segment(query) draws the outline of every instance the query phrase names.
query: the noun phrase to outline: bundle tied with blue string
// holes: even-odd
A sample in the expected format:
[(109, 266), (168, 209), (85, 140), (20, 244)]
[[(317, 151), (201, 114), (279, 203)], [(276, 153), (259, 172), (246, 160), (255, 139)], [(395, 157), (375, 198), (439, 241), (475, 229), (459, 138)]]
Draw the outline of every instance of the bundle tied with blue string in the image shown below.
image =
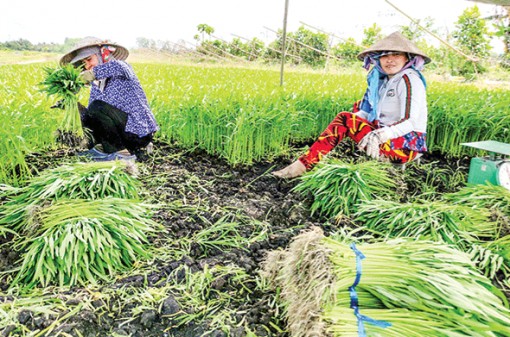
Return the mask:
[(401, 71), (410, 68), (414, 69), (418, 74), (426, 87), (426, 82), (421, 72), (425, 64), (429, 63), (431, 59), (410, 41), (398, 32), (394, 32), (383, 39), (377, 42), (371, 47), (365, 50), (358, 55), (358, 59), (363, 61), (363, 67), (369, 72), (367, 76), (367, 89), (361, 102), (359, 108), (367, 113), (369, 122), (373, 122), (378, 119), (378, 110), (377, 104), (379, 100), (379, 89), (384, 80), (388, 76), (381, 67), (379, 60), (381, 56), (397, 53), (406, 53), (408, 61)]
[(286, 250), (271, 251), (263, 263), (263, 275), (278, 294), (285, 311), (289, 332), (292, 337), (422, 337), (426, 336), (443, 337), (510, 337), (510, 314), (504, 294), (494, 286), (488, 278), (479, 272), (469, 255), (445, 244), (423, 240), (407, 239), (397, 239), (381, 242), (365, 237), (363, 241), (358, 238), (359, 230), (344, 229), (339, 233), (326, 237), (319, 227), (312, 228), (296, 236)]

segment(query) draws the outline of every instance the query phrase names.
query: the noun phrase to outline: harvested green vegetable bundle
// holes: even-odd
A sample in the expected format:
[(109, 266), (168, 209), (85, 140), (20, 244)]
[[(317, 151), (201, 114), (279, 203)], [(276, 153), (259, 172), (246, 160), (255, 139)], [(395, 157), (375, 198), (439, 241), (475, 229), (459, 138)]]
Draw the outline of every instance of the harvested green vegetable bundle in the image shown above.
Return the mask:
[(96, 283), (100, 280), (108, 280), (115, 276), (116, 272), (126, 270), (139, 260), (148, 258), (150, 254), (147, 248), (148, 235), (160, 227), (150, 217), (149, 210), (154, 207), (135, 200), (112, 198), (92, 200), (61, 200), (39, 211), (32, 219), (35, 223), (31, 226), (38, 229), (28, 241), (18, 243), (17, 248), (23, 250), (22, 264), (17, 275), (11, 285), (21, 284), (30, 287), (39, 285), (46, 286), (52, 284), (62, 286), (84, 285), (88, 283)]
[[(74, 145), (76, 140), (75, 137), (82, 138), (84, 134), (80, 118), (77, 95), (80, 90), (86, 83), (80, 77), (80, 69), (69, 64), (62, 67), (54, 69), (48, 67), (44, 68), (47, 76), (40, 84), (45, 87), (41, 90), (49, 96), (56, 95), (58, 99), (62, 100), (64, 112), (64, 116), (61, 127), (62, 137), (65, 143), (70, 145)], [(66, 134), (68, 134), (69, 139), (67, 139)]]
[(504, 295), (484, 276), (477, 271), (468, 254), (464, 253), (444, 244), (425, 241), (391, 240), (387, 242), (353, 244), (352, 240), (344, 236), (326, 238), (318, 228), (313, 231), (298, 235), (286, 251), (276, 251), (269, 254), (264, 267), (265, 272), (273, 286), (278, 287), (287, 306), (287, 316), (291, 336), (392, 337), (501, 337), (510, 335), (510, 311)]
[(97, 199), (109, 197), (128, 199), (138, 199), (138, 193), (139, 181), (129, 173), (131, 163), (123, 161), (99, 162), (76, 163), (72, 165), (65, 165), (43, 171), (40, 175), (31, 179), (25, 187), (11, 190), (0, 191), (0, 195), (8, 200), (0, 206), (0, 224), (19, 232), (24, 232), (30, 214), (37, 208), (60, 199)]
[(472, 244), (479, 243), (482, 238), (493, 239), (498, 236), (498, 228), (496, 223), (491, 221), (490, 212), (486, 209), (480, 208), (476, 209), (461, 205), (455, 205), (447, 204), (441, 201), (418, 201), (411, 203), (402, 203), (388, 200), (374, 199), (361, 204), (354, 216), (356, 222), (360, 223), (370, 232), (386, 238), (407, 237), (442, 242), (456, 246), (463, 251), (467, 251)]
[(505, 187), (486, 184), (478, 184), (465, 187), (455, 192), (443, 195), (443, 199), (454, 204), (469, 207), (475, 210), (489, 210), (492, 218), (498, 223), (498, 235), (495, 240), (487, 240), (478, 244), (473, 246), (470, 252), (472, 258), (485, 273), (489, 277), (503, 283), (505, 287), (510, 288), (510, 192)]
[[(401, 237), (430, 240), (445, 243), (456, 247), (462, 251), (469, 253), (481, 271), (491, 279), (497, 281), (497, 273), (502, 272), (506, 279), (510, 274), (510, 236), (500, 239), (500, 226), (497, 221), (493, 221), (491, 210), (479, 204), (490, 203), (489, 194), (473, 191), (472, 197), (462, 194), (465, 198), (462, 203), (450, 204), (440, 201), (418, 201), (411, 203), (402, 203), (377, 199), (368, 201), (361, 205), (354, 217), (356, 222), (363, 225), (362, 229), (387, 239)], [(495, 194), (491, 202), (496, 203), (497, 199)], [(470, 206), (475, 203), (479, 206)]]
[(316, 212), (322, 215), (333, 217), (341, 215), (350, 215), (356, 211), (360, 203), (369, 200), (377, 198), (398, 199), (397, 192), (397, 182), (391, 177), (389, 172), (391, 165), (387, 163), (383, 163), (376, 161), (369, 161), (357, 163), (349, 163), (336, 160), (332, 160), (327, 163), (319, 164), (318, 168), (304, 175), (299, 184), (293, 189), (304, 194), (309, 193), (313, 196), (313, 202), (311, 208), (312, 214)]
[(510, 234), (510, 191), (503, 187), (487, 184), (478, 184), (465, 187), (456, 192), (445, 194), (443, 197), (445, 200), (455, 204), (460, 204), (477, 209), (484, 208), (488, 209), (492, 212), (494, 217), (500, 222), (505, 234)]

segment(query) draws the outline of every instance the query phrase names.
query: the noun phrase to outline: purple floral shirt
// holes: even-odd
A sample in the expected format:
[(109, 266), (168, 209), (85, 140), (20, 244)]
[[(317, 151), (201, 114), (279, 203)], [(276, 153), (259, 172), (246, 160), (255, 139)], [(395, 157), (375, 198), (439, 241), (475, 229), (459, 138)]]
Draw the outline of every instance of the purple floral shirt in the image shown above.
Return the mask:
[(130, 65), (123, 61), (116, 60), (112, 60), (93, 68), (94, 74), (97, 80), (101, 80), (106, 79), (106, 84), (102, 92), (97, 83), (93, 82), (91, 88), (89, 101), (89, 105), (96, 100), (101, 100), (121, 110), (127, 114), (128, 118), (125, 131), (136, 134), (141, 137), (145, 136), (158, 130), (159, 128), (152, 112), (149, 106), (145, 93), (142, 88), (138, 79)]

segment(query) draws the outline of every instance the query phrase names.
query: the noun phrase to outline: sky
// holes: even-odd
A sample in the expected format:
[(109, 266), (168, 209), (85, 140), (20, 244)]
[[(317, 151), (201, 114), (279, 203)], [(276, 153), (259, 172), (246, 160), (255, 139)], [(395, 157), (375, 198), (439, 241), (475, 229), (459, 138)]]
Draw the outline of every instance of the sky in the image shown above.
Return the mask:
[[(50, 42), (62, 44), (66, 37), (75, 38), (94, 36), (131, 48), (135, 47), (137, 38), (142, 37), (157, 41), (183, 42), (191, 45), (195, 42), (193, 38), (198, 32), (197, 25), (206, 24), (214, 28), (213, 37), (230, 41), (236, 36), (248, 39), (258, 38), (266, 42), (273, 41), (276, 37), (274, 32), (283, 27), (285, 0), (136, 0), (80, 1), (58, 0), (5, 0), (0, 3), (0, 42), (15, 40), (22, 38), (34, 43)], [(287, 32), (295, 31), (303, 24), (309, 29), (317, 28), (332, 34), (340, 39), (352, 37), (360, 43), (364, 29), (375, 23), (381, 28), (384, 36), (398, 29), (400, 25), (408, 25), (411, 21), (388, 3), (388, 1), (410, 16), (416, 19), (433, 18), (435, 27), (443, 31), (454, 29), (454, 24), (465, 9), (477, 5), (483, 15), (493, 14), (497, 6), (465, 0), (432, 0), (420, 1), (398, 0), (288, 0)]]

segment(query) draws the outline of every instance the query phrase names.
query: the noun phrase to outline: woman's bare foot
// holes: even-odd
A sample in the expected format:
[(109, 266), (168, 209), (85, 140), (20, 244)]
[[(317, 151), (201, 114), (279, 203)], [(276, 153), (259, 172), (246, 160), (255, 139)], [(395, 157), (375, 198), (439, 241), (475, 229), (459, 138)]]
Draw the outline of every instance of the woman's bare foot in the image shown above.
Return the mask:
[(296, 160), (296, 161), (284, 168), (278, 171), (271, 173), (275, 176), (282, 178), (292, 178), (300, 176), (306, 172), (306, 168), (305, 166), (300, 160)]

